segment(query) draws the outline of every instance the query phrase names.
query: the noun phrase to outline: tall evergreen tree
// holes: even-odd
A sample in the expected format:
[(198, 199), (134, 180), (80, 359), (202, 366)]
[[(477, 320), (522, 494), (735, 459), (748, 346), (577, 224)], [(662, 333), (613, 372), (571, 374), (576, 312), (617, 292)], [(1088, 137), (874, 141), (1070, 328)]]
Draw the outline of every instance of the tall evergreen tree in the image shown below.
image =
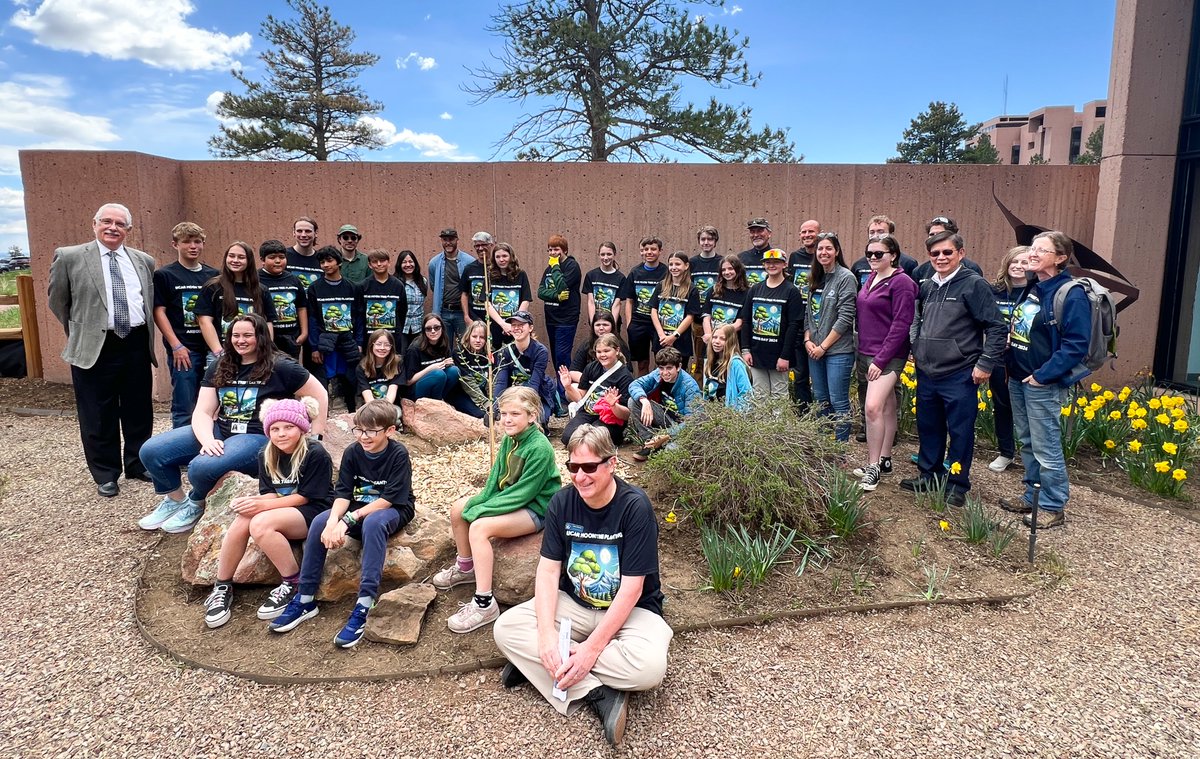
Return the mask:
[(962, 157), (962, 163), (983, 164), (997, 164), (1000, 160), (999, 154), (991, 140), (990, 135), (981, 133), (975, 145), (965, 148)]
[(743, 57), (750, 40), (703, 17), (691, 15), (689, 7), (701, 4), (721, 8), (725, 0), (699, 0), (685, 5), (677, 0), (531, 0), (503, 5), (492, 20), (491, 31), (506, 39), (496, 68), (486, 67), (473, 71), (477, 81), (466, 89), (481, 101), (497, 96), (531, 104), (528, 111), (496, 145), (518, 145), (518, 158), (525, 160), (666, 160), (679, 153), (697, 152), (717, 161), (798, 161), (785, 129), (752, 128), (749, 107), (726, 105), (713, 98), (701, 106), (682, 100), (681, 91), (688, 80), (719, 88), (757, 84), (762, 74), (751, 73)]
[(338, 157), (357, 157), (358, 150), (382, 147), (384, 142), (375, 129), (361, 118), (382, 111), (382, 104), (370, 100), (355, 81), (360, 72), (379, 61), (379, 55), (350, 51), (356, 36), (353, 30), (334, 21), (328, 6), (318, 6), (314, 0), (286, 0), (297, 16), (284, 21), (268, 15), (261, 27), (261, 34), (272, 47), (259, 56), (268, 70), (264, 82), (254, 82), (239, 70), (230, 72), (246, 89), (244, 96), (226, 92), (217, 107), (218, 117), (228, 121), (209, 141), (210, 152), (219, 157), (237, 158), (296, 159), (308, 158), (323, 161)]
[(929, 108), (913, 119), (903, 134), (903, 138), (897, 145), (898, 156), (889, 162), (930, 164), (937, 163), (964, 163), (965, 142), (979, 131), (980, 124), (969, 125), (955, 104), (936, 101), (930, 103)]
[(1101, 124), (1094, 129), (1087, 139), (1085, 146), (1085, 151), (1076, 158), (1075, 163), (1083, 165), (1094, 165), (1099, 163), (1102, 156), (1103, 146), (1104, 124)]

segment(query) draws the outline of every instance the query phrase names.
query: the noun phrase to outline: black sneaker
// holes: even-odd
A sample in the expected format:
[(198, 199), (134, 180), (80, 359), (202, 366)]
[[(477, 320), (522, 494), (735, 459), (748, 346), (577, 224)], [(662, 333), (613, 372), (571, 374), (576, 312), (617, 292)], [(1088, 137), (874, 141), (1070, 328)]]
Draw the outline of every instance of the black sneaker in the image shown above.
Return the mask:
[(528, 682), (527, 677), (512, 662), (507, 662), (502, 670), (500, 678), (504, 688), (511, 689)]
[(618, 746), (623, 738), (627, 716), (628, 698), (628, 693), (624, 691), (619, 691), (605, 685), (601, 685), (587, 694), (585, 699), (597, 714), (603, 726), (606, 740), (613, 746)]
[(966, 492), (955, 489), (951, 489), (947, 491), (945, 498), (945, 503), (950, 506), (959, 507), (965, 507)]
[(890, 457), (881, 457), (879, 464), (880, 474), (883, 475), (889, 475), (893, 473), (892, 458)]
[(233, 601), (232, 582), (217, 582), (204, 602), (205, 608), (205, 623), (210, 629), (219, 627), (227, 623), (231, 617), (231, 609)]
[(868, 491), (874, 491), (878, 486), (880, 479), (880, 467), (876, 464), (872, 464), (867, 466), (858, 485), (861, 490)]
[(867, 434), (865, 430), (860, 430), (855, 434), (855, 438), (856, 442), (867, 442)]
[(285, 581), (270, 592), (267, 599), (257, 610), (257, 617), (261, 620), (272, 620), (278, 617), (285, 609), (297, 592), (298, 587)]
[(643, 462), (648, 460), (652, 450), (648, 447), (643, 447), (631, 455), (634, 460)]

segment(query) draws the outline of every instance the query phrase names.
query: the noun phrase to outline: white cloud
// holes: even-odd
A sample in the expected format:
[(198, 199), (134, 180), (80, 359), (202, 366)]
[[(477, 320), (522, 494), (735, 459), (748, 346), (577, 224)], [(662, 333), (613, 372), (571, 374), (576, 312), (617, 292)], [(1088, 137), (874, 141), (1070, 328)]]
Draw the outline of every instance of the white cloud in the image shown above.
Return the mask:
[(252, 38), (248, 32), (233, 36), (189, 26), (184, 19), (196, 9), (190, 0), (44, 0), (35, 10), (19, 9), (10, 20), (14, 26), (31, 32), (37, 43), (56, 50), (66, 50), (118, 60), (138, 60), (153, 67), (180, 71), (226, 69), (236, 65), (236, 57), (250, 50)]
[(453, 115), (448, 112), (444, 112), (440, 115), (440, 119), (445, 120), (453, 120)]
[(437, 65), (436, 60), (432, 57), (425, 57), (416, 52), (411, 52), (403, 58), (397, 58), (395, 62), (398, 69), (407, 69), (410, 63), (415, 63), (421, 71), (433, 70)]
[(744, 10), (741, 6), (735, 4), (730, 7), (728, 11), (729, 15), (736, 15)]
[(0, 132), (32, 134), (44, 141), (64, 141), (95, 148), (95, 143), (113, 142), (118, 139), (108, 118), (78, 114), (67, 109), (64, 102), (71, 90), (63, 77), (44, 75), (19, 75), (8, 81), (0, 82), (0, 101), (5, 105), (0, 111)]
[[(0, 188), (0, 234), (11, 235), (27, 235), (27, 226), (24, 213), (23, 191), (10, 188)], [(7, 244), (3, 249), (7, 250)]]
[(453, 161), (479, 161), (477, 156), (458, 153), (458, 146), (433, 133), (418, 133), (406, 128), (398, 131), (393, 123), (380, 117), (370, 116), (360, 120), (375, 129), (387, 146), (401, 145), (419, 151), (422, 157)]

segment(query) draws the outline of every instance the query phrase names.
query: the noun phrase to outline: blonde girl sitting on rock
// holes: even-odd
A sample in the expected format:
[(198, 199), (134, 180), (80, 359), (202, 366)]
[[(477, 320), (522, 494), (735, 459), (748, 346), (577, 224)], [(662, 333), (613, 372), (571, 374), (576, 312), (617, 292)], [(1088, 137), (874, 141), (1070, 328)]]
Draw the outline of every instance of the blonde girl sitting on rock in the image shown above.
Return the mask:
[(317, 399), (305, 396), (300, 399), (269, 400), (264, 402), (260, 415), (269, 440), (259, 456), (259, 495), (238, 497), (231, 502), (230, 508), (236, 515), (227, 530), (221, 544), (215, 586), (205, 602), (205, 622), (210, 629), (229, 622), (233, 599), (232, 580), (251, 537), (280, 573), (283, 582), (271, 592), (256, 613), (259, 619), (270, 620), (278, 616), (296, 593), (300, 571), (289, 541), (306, 538), (310, 524), (317, 515), (329, 508), (333, 493), (331, 458), (320, 443), (307, 437), (319, 409)]
[(458, 585), (475, 584), (474, 598), (463, 605), (448, 621), (449, 630), (458, 633), (466, 633), (494, 622), (499, 615), (499, 607), (492, 594), (493, 562), (492, 538), (511, 538), (539, 532), (543, 528), (546, 505), (562, 484), (552, 445), (537, 425), (543, 411), (539, 394), (529, 387), (517, 386), (504, 391), (499, 398), (499, 426), (505, 435), (483, 491), (472, 497), (458, 499), (451, 508), (451, 532), (457, 548), (456, 564), (434, 575), (432, 582), (438, 590), (448, 590)]

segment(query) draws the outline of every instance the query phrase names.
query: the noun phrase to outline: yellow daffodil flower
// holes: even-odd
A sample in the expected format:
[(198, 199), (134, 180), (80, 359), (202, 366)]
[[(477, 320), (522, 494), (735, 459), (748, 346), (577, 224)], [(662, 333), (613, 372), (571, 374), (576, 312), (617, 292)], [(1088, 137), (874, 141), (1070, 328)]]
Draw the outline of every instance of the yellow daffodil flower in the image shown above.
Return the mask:
[(1104, 389), (1100, 385), (1096, 383), (1092, 383), (1090, 386), (1090, 391), (1093, 393), (1099, 393)]
[(1110, 439), (1106, 439), (1104, 442), (1104, 447), (1109, 450), (1116, 448), (1116, 443)]
[(1142, 443), (1138, 440), (1133, 440), (1128, 443), (1128, 447), (1130, 451), (1136, 453), (1140, 451), (1142, 447)]
[(1172, 473), (1172, 477), (1177, 481), (1183, 482), (1182, 481), (1186, 480), (1187, 476), (1186, 470), (1182, 469), (1175, 469)]
[(1183, 419), (1179, 419), (1174, 422), (1172, 426), (1175, 431), (1180, 433), (1188, 431), (1189, 426), (1187, 421)]
[(1115, 410), (1110, 412), (1108, 416), (1109, 420), (1119, 420), (1123, 417), (1119, 410)]
[(1130, 425), (1133, 430), (1145, 430), (1148, 426), (1147, 422), (1143, 419), (1139, 418), (1131, 421)]
[(1155, 421), (1165, 426), (1171, 423), (1171, 419), (1168, 415), (1164, 413), (1160, 413), (1155, 417)]
[(669, 511), (665, 517), (665, 522), (674, 524), (677, 520), (677, 516), (673, 510)]
[(958, 462), (953, 462), (950, 467), (950, 473), (955, 475), (960, 474), (962, 470), (962, 465)]
[(1163, 406), (1163, 404), (1159, 398), (1155, 397), (1150, 399), (1147, 404), (1148, 408), (1156, 410)]
[(1164, 461), (1159, 461), (1154, 464), (1155, 470), (1161, 473), (1165, 473), (1171, 470), (1170, 462)]
[(1174, 455), (1178, 452), (1178, 448), (1176, 444), (1172, 442), (1164, 442), (1161, 446), (1162, 450), (1169, 455)]
[(949, 531), (950, 525), (948, 521), (944, 520), (939, 520), (939, 526), (942, 531)]

